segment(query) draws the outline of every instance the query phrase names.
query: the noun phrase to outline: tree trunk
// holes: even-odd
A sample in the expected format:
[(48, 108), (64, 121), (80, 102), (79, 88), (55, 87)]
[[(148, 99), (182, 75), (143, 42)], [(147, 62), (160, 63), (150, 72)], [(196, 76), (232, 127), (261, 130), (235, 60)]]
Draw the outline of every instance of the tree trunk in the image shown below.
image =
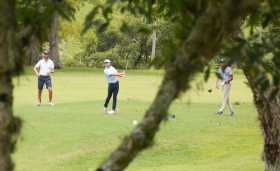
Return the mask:
[(54, 13), (52, 17), (51, 25), (50, 29), (49, 38), (50, 56), (50, 58), (54, 61), (55, 67), (56, 68), (62, 68), (62, 64), (60, 60), (59, 47), (59, 33), (58, 35), (59, 27), (59, 15), (57, 11), (54, 11)]
[(41, 49), (41, 45), (40, 41), (36, 35), (37, 34), (32, 34), (30, 38), (30, 43), (28, 47), (26, 47), (26, 55), (27, 59), (26, 62), (28, 65), (32, 65), (36, 64), (36, 63), (40, 58), (41, 52), (40, 54)]
[(218, 51), (220, 50), (222, 40), (234, 31), (233, 26), (247, 15), (250, 10), (255, 8), (258, 3), (254, 0), (226, 0), (224, 4), (218, 7), (212, 4), (207, 10), (199, 19), (188, 39), (182, 41), (175, 54), (176, 58), (173, 63), (167, 66), (166, 73), (156, 97), (150, 107), (147, 111), (141, 123), (132, 131), (130, 135), (124, 138), (120, 145), (101, 165), (96, 171), (120, 171), (125, 169), (140, 152), (153, 144), (153, 140), (156, 133), (159, 129), (160, 123), (167, 117), (168, 109), (171, 104), (179, 95), (190, 87), (190, 82), (195, 74), (198, 72), (203, 71), (204, 67), (213, 57)]
[(265, 171), (279, 171), (280, 169), (280, 113), (280, 109), (279, 98), (271, 96), (274, 91), (275, 87), (272, 86), (268, 87), (266, 91), (263, 91), (261, 86), (257, 79), (264, 75), (264, 79), (269, 80), (264, 74), (264, 69), (260, 66), (253, 65), (252, 67), (246, 66), (243, 69), (245, 75), (248, 81), (250, 87), (253, 93), (254, 98), (254, 102), (258, 112), (258, 117), (261, 123), (261, 126), (263, 130), (264, 142), (263, 159), (265, 163)]
[(16, 70), (20, 69), (18, 63), (15, 61), (18, 60), (18, 54), (16, 50), (16, 42), (15, 38), (16, 34), (15, 27), (15, 16), (14, 12), (15, 2), (12, 0), (2, 0), (0, 3), (0, 171), (11, 171), (15, 168), (11, 158), (11, 154), (14, 150), (14, 146), (17, 138), (14, 136), (18, 133), (20, 125), (20, 120), (19, 120), (13, 116), (12, 103), (13, 105), (13, 96), (12, 94), (13, 90), (12, 79), (12, 75)]
[(156, 49), (157, 37), (157, 33), (155, 29), (153, 29), (152, 38), (152, 48), (151, 59), (152, 61), (155, 57), (156, 53)]

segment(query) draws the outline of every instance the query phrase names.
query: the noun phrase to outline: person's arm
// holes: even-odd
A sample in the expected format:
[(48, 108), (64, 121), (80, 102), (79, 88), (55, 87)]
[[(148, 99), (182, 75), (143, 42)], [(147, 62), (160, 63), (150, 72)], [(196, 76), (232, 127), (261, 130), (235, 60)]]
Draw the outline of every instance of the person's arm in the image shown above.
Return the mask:
[(53, 61), (50, 67), (49, 66), (49, 71), (48, 75), (52, 75), (50, 74), (54, 73), (54, 64)]
[(225, 84), (229, 84), (233, 79), (233, 73), (232, 68), (228, 67), (227, 70), (228, 76), (229, 74), (229, 79), (225, 81)]
[(39, 68), (40, 62), (40, 61), (34, 66), (33, 71), (35, 72), (36, 76), (39, 76), (39, 70), (40, 66)]
[(110, 75), (114, 76), (123, 77), (125, 76), (125, 72), (118, 72)]
[(114, 67), (114, 70), (112, 74), (111, 73), (112, 76), (123, 77), (125, 76), (125, 72), (118, 72)]
[(50, 73), (54, 73), (54, 67), (51, 67), (50, 69)]
[(226, 82), (225, 80), (225, 84), (229, 84), (233, 79), (233, 75), (230, 75), (230, 77)]

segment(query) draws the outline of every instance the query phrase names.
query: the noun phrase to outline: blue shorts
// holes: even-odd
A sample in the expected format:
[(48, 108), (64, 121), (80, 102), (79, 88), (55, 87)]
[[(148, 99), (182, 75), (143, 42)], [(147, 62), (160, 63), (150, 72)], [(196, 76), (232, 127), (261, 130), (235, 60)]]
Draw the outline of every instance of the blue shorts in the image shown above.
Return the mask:
[(38, 89), (40, 90), (44, 89), (43, 88), (45, 84), (47, 89), (49, 88), (52, 88), (52, 84), (51, 77), (49, 76), (39, 76), (38, 79)]

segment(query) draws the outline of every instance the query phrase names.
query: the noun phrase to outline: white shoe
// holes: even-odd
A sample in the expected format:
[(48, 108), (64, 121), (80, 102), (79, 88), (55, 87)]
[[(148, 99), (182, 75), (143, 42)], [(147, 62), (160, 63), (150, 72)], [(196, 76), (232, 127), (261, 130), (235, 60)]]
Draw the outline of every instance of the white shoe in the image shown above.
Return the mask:
[(104, 107), (104, 113), (108, 113), (108, 108)]
[(111, 115), (115, 114), (115, 111), (113, 110), (109, 111), (108, 110), (107, 114)]
[(54, 103), (50, 102), (49, 103), (50, 106), (54, 106)]

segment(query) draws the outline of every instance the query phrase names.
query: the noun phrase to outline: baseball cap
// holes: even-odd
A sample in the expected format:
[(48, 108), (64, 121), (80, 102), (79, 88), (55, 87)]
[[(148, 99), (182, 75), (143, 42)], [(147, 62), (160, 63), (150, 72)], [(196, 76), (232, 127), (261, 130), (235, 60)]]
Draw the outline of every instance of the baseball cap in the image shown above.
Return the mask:
[(49, 51), (48, 50), (44, 50), (43, 53), (44, 54), (49, 54)]
[(107, 59), (106, 60), (105, 58), (104, 63), (111, 63), (111, 60)]

